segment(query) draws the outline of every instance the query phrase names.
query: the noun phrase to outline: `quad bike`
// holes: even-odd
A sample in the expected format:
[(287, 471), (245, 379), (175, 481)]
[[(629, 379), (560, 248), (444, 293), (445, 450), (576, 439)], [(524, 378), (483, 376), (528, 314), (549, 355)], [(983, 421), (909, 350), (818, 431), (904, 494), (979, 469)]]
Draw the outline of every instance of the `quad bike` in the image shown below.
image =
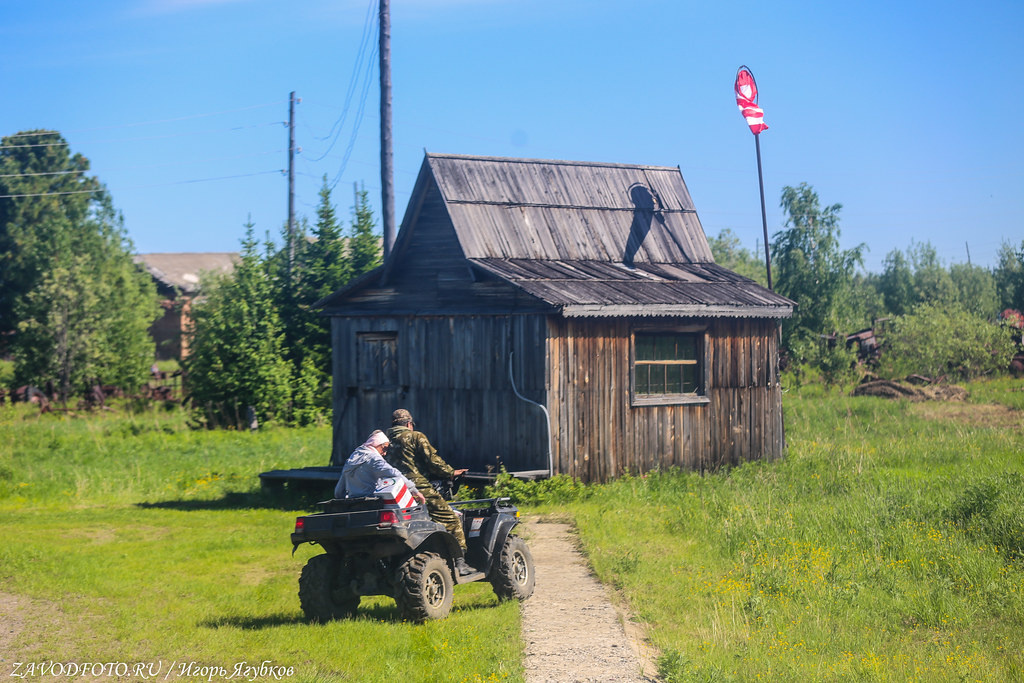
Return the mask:
[[(297, 518), (292, 538), (293, 552), (301, 543), (317, 543), (326, 551), (309, 559), (299, 578), (299, 602), (308, 620), (320, 622), (353, 616), (363, 595), (386, 595), (395, 599), (403, 618), (416, 622), (447, 617), (452, 607), (454, 585), (487, 580), (500, 600), (525, 600), (533, 594), (535, 581), (533, 560), (525, 541), (511, 532), (519, 522), (519, 510), (506, 498), (453, 501), (448, 504), (461, 516), (468, 547), (464, 556), (454, 536), (442, 525), (430, 519), (425, 505), (402, 506), (397, 499), (387, 496), (362, 497), (321, 502), (322, 512)], [(477, 572), (461, 576), (455, 569), (457, 560), (463, 557)]]

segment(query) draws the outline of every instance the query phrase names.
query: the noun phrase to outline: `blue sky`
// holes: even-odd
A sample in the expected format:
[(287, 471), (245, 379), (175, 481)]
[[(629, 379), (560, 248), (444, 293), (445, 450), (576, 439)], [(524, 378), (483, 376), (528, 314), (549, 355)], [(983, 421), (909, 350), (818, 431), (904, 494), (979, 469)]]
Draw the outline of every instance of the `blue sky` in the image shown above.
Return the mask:
[[(669, 0), (391, 0), (396, 214), (400, 222), (425, 150), (432, 152), (680, 166), (708, 235), (730, 228), (747, 248), (756, 249), (762, 236), (753, 138), (735, 105), (731, 84), (741, 63), (754, 71), (769, 130), (760, 136), (770, 234), (783, 227), (778, 203), (782, 186), (808, 182), (826, 205), (840, 202), (843, 244), (867, 244), (866, 268), (877, 273), (887, 252), (927, 240), (945, 263), (993, 264), (1002, 241), (1024, 241), (1024, 138), (1018, 118), (1024, 106), (1019, 74), (1024, 28), (1024, 2), (681, 2)], [(375, 8), (369, 0), (46, 0), (0, 0), (0, 136), (36, 128), (58, 129), (108, 187), (138, 252), (235, 251), (250, 216), (258, 232), (277, 235), (287, 216), (287, 113), (289, 92), (297, 92), (296, 212), (313, 220), (322, 176), (327, 174), (340, 215), (349, 219), (354, 183), (364, 183), (379, 214), (380, 183)]]

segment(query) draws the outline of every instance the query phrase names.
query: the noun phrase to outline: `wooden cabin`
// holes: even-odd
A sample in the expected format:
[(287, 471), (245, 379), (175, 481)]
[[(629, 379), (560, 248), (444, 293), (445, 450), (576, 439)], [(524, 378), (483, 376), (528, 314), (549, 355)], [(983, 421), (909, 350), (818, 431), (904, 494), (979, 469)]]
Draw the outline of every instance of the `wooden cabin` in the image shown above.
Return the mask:
[(186, 335), (190, 320), (190, 311), (192, 302), (199, 292), (200, 280), (204, 274), (223, 274), (232, 272), (239, 258), (238, 253), (224, 252), (191, 252), (187, 253), (152, 253), (135, 255), (134, 261), (147, 271), (155, 283), (162, 311), (161, 315), (151, 326), (149, 331), (156, 344), (156, 359), (161, 360), (181, 360), (188, 355)]
[(343, 459), (372, 429), (389, 427), (392, 409), (405, 406), (448, 463), (482, 473), (502, 466), (511, 472), (567, 474), (585, 481), (605, 481), (623, 474), (675, 467), (704, 471), (756, 459), (780, 458), (785, 445), (778, 367), (779, 321), (792, 314), (794, 303), (716, 264), (679, 168), (651, 166), (426, 154), (394, 246), (385, 264), (319, 302), (331, 321), (333, 342), (334, 458)]

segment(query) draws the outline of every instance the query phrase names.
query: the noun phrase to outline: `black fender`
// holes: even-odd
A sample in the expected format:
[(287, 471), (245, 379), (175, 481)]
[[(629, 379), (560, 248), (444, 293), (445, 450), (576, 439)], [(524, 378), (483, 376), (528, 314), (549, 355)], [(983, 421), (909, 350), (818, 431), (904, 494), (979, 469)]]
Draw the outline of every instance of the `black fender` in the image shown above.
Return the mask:
[(490, 535), (482, 549), (486, 555), (486, 561), (485, 566), (476, 567), (487, 574), (490, 574), (492, 568), (496, 557), (500, 556), (501, 551), (507, 539), (515, 527), (519, 524), (519, 520), (513, 517), (510, 516), (506, 517), (499, 517), (494, 526)]
[(448, 561), (449, 565), (453, 567), (456, 559), (463, 556), (462, 550), (454, 536), (446, 530), (439, 530), (415, 536), (415, 545), (408, 554), (409, 557), (421, 552), (437, 552)]

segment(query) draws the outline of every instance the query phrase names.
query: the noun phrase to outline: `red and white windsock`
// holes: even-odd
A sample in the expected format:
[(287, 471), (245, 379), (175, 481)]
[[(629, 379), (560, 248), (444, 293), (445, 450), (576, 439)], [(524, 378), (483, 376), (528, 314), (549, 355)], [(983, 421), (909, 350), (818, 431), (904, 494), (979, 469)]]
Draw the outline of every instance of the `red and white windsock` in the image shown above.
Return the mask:
[(737, 104), (753, 134), (757, 135), (769, 127), (763, 122), (763, 111), (757, 104), (758, 94), (755, 80), (749, 69), (745, 66), (741, 66), (738, 70), (734, 86)]

